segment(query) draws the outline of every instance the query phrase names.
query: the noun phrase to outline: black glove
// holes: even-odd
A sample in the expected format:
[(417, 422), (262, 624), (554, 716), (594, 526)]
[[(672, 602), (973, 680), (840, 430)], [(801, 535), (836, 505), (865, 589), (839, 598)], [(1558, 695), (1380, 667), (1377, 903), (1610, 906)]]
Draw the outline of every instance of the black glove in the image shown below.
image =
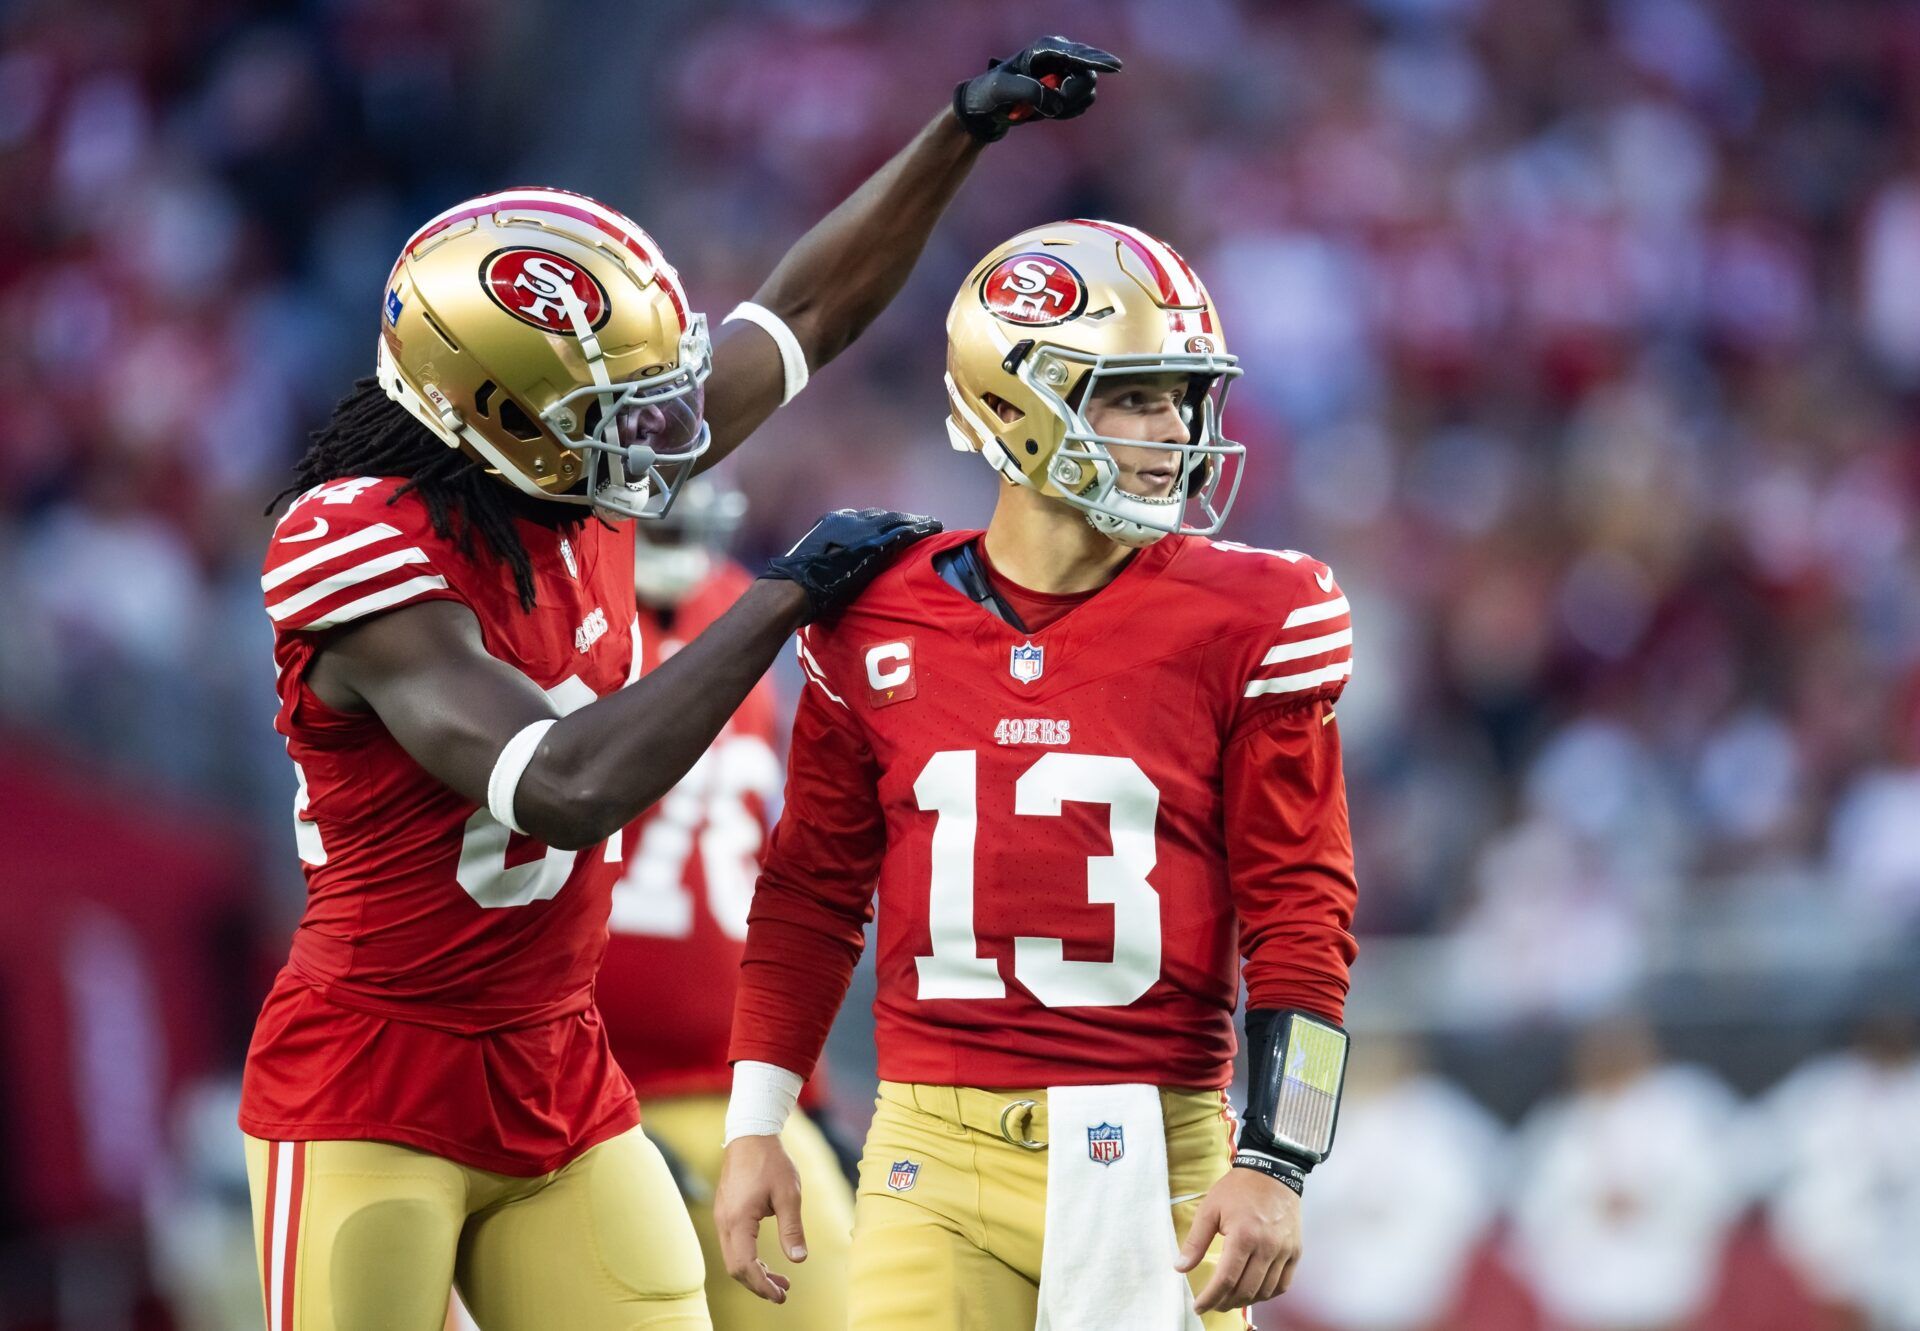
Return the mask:
[(1043, 38), (1007, 61), (989, 61), (988, 71), (955, 87), (954, 113), (974, 138), (985, 143), (999, 140), (1012, 125), (1035, 116), (1050, 119), (1067, 119), (1084, 113), (1095, 99), (1098, 73), (1121, 71), (1122, 61), (1104, 50), (1055, 36)]
[(805, 590), (813, 608), (812, 619), (853, 599), (879, 573), (894, 554), (917, 541), (942, 530), (941, 522), (927, 517), (872, 508), (835, 510), (825, 515), (786, 553), (771, 560), (763, 577), (791, 580)]

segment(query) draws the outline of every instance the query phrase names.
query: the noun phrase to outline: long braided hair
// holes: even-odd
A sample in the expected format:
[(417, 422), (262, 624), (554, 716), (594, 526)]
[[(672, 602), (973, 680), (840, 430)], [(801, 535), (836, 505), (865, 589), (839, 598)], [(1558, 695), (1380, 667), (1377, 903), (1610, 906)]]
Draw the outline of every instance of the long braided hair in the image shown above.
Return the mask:
[(584, 510), (524, 497), (501, 480), (488, 474), (458, 448), (450, 447), (389, 398), (374, 377), (361, 378), (337, 404), (327, 425), (312, 434), (290, 485), (272, 499), (269, 513), (284, 499), (328, 481), (353, 476), (399, 476), (408, 478), (388, 502), (417, 491), (424, 503), (434, 532), (472, 556), (476, 538), (511, 570), (521, 609), (530, 612), (536, 604), (531, 559), (513, 520), (518, 516), (554, 529), (572, 528), (586, 519)]

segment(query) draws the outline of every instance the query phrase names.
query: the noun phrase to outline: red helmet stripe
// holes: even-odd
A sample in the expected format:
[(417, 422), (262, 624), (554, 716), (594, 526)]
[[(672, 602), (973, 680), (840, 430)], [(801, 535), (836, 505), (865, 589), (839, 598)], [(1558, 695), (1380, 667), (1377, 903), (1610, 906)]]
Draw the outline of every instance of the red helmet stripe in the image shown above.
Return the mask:
[(591, 225), (620, 242), (643, 263), (671, 300), (683, 333), (688, 325), (688, 307), (675, 270), (666, 262), (657, 245), (646, 232), (617, 213), (587, 196), (546, 187), (518, 187), (469, 200), (435, 217), (414, 234), (402, 251), (403, 258), (424, 240), (464, 220), (518, 206), (556, 213)]
[(1203, 331), (1214, 331), (1210, 303), (1197, 277), (1179, 254), (1169, 245), (1148, 233), (1126, 225), (1091, 219), (1074, 219), (1076, 223), (1102, 231), (1113, 236), (1130, 249), (1142, 260), (1157, 283), (1161, 300), (1167, 304), (1200, 308), (1200, 318)]

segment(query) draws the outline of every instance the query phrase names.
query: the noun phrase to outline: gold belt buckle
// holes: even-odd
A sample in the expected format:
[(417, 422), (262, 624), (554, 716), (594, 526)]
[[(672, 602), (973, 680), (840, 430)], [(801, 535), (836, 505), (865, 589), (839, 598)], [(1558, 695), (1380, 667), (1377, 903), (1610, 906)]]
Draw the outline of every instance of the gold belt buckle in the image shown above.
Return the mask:
[[(1023, 1099), (1010, 1102), (1003, 1108), (1000, 1117), (1000, 1133), (1007, 1142), (1028, 1151), (1042, 1151), (1047, 1149), (1046, 1143), (1033, 1140), (1026, 1132), (1031, 1124), (1031, 1111), (1036, 1108), (1038, 1102), (1032, 1099)], [(1011, 1119), (1015, 1111), (1027, 1110), (1027, 1121), (1017, 1138), (1014, 1134)]]

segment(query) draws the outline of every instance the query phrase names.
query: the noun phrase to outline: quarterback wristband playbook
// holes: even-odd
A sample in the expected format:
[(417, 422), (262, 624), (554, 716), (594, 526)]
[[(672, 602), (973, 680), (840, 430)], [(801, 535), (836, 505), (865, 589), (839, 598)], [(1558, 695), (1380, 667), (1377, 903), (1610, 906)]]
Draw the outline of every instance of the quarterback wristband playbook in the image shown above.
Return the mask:
[(515, 833), (525, 835), (525, 830), (516, 818), (513, 805), (518, 784), (545, 734), (556, 722), (556, 718), (547, 718), (530, 724), (510, 738), (503, 747), (488, 780), (487, 805), (492, 816)]
[(795, 1106), (803, 1083), (800, 1076), (784, 1068), (764, 1062), (742, 1060), (733, 1064), (733, 1083), (725, 1118), (723, 1146), (745, 1136), (778, 1136)]
[(792, 400), (806, 385), (809, 379), (809, 369), (804, 352), (791, 328), (774, 312), (754, 302), (742, 302), (726, 315), (723, 324), (738, 321), (753, 323), (767, 333), (777, 345), (781, 357), (784, 377), (783, 404)]
[(1248, 1011), (1246, 1022), (1250, 1066), (1247, 1108), (1232, 1164), (1265, 1173), (1301, 1193), (1306, 1173), (1328, 1156), (1332, 1146), (1347, 1056), (1348, 1037), (1344, 1029), (1301, 1011)]

